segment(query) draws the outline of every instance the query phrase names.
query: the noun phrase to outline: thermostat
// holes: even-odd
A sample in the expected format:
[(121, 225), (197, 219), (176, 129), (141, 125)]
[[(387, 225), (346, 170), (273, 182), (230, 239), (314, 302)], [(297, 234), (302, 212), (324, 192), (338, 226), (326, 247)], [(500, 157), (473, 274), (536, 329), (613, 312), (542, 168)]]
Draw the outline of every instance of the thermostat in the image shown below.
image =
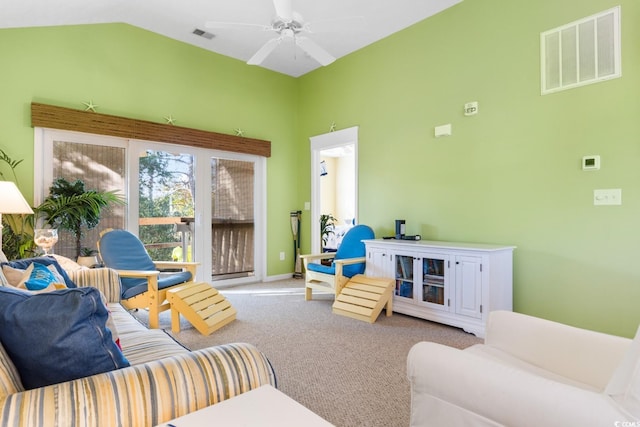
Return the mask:
[(591, 155), (589, 156), (584, 156), (582, 159), (582, 169), (585, 170), (599, 170), (600, 168), (600, 156), (598, 155)]

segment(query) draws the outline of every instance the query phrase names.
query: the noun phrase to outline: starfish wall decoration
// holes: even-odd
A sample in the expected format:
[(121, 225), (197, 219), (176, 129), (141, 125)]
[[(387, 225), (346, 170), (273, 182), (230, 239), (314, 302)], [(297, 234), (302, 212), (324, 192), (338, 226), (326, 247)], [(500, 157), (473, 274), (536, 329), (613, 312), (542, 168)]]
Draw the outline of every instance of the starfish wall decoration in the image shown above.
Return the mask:
[(167, 124), (171, 125), (175, 125), (176, 120), (173, 118), (171, 114), (163, 118), (165, 119)]
[(235, 130), (235, 135), (237, 136), (244, 137), (244, 131), (242, 129), (238, 128), (236, 129)]
[(98, 106), (95, 104), (93, 104), (92, 100), (87, 101), (89, 102), (83, 102), (83, 105), (85, 105), (85, 111), (90, 111), (95, 113)]
[(335, 132), (336, 130), (336, 123), (334, 122), (332, 122), (330, 128), (329, 132)]

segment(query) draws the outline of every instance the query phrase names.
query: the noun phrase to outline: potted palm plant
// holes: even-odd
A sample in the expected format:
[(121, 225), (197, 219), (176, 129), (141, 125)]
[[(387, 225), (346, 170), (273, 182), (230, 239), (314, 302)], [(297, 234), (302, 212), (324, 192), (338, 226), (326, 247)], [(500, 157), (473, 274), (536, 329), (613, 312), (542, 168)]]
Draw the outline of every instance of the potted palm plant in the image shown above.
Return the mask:
[(77, 263), (83, 266), (89, 267), (93, 267), (100, 264), (98, 257), (98, 251), (91, 248), (84, 247), (80, 249), (80, 254), (77, 259)]
[(75, 237), (76, 257), (81, 256), (83, 230), (95, 228), (99, 224), (101, 212), (113, 204), (124, 204), (124, 199), (114, 191), (108, 191), (102, 192), (94, 190), (86, 190), (82, 179), (71, 182), (63, 178), (56, 178), (50, 188), (50, 194), (37, 209), (39, 216), (46, 226), (70, 232)]
[(331, 215), (333, 214), (321, 214), (320, 217), (320, 228), (322, 244), (323, 249), (328, 240), (329, 235), (333, 233), (335, 224), (336, 218)]

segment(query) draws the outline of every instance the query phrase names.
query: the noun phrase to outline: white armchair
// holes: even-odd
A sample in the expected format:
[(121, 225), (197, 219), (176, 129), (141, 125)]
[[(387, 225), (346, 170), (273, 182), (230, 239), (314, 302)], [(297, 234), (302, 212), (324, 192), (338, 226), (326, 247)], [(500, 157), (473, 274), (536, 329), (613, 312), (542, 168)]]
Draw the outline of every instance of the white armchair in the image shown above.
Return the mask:
[(634, 340), (581, 329), (542, 319), (506, 311), (496, 311), (489, 314), (485, 343), (460, 350), (430, 342), (422, 342), (415, 345), (409, 353), (407, 370), (411, 388), (411, 426), (504, 426), (531, 427), (601, 426), (632, 425), (624, 423), (638, 418), (638, 391), (640, 387), (640, 372), (634, 372), (640, 353), (639, 337)]

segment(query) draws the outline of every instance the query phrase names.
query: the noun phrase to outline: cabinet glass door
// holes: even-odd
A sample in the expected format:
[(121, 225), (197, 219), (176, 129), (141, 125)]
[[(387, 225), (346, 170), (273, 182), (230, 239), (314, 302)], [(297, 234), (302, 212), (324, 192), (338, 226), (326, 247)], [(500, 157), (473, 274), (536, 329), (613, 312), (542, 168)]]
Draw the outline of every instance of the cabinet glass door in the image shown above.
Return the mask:
[(443, 308), (447, 306), (446, 290), (445, 285), (445, 272), (446, 260), (435, 258), (422, 258), (422, 290), (421, 301), (443, 307)]
[(405, 255), (395, 255), (395, 276), (396, 280), (395, 295), (399, 297), (413, 299), (414, 277), (414, 257)]

